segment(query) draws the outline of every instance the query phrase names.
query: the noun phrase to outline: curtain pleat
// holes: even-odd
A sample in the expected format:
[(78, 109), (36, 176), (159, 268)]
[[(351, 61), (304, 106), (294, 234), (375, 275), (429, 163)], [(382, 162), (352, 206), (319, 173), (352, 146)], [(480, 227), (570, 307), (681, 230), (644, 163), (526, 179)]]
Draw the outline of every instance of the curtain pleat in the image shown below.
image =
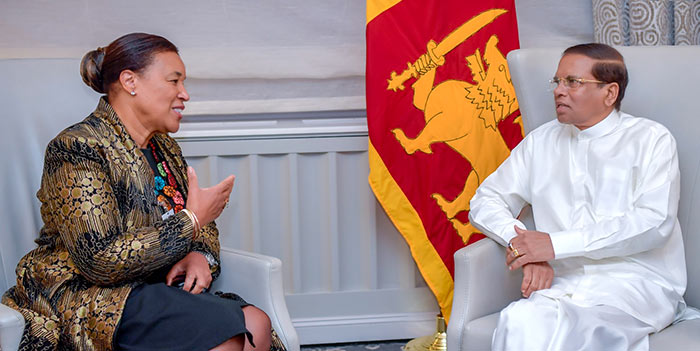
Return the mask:
[(700, 45), (700, 0), (592, 0), (594, 25), (594, 41), (611, 45), (638, 46), (671, 45)]

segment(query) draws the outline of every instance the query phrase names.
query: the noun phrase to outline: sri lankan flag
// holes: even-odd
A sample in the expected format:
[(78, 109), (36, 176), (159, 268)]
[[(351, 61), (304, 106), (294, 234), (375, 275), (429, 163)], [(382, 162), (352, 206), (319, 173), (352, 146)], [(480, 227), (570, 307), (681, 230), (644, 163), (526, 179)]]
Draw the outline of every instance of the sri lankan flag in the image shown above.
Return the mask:
[(468, 221), (469, 202), (479, 184), (509, 155), (510, 151), (522, 138), (522, 124), (505, 57), (508, 52), (519, 47), (514, 0), (367, 0), (367, 41), (366, 92), (369, 136), (370, 185), (388, 215), (407, 241), (420, 271), (436, 297), (445, 318), (449, 318), (453, 297), (454, 251), (484, 237)]

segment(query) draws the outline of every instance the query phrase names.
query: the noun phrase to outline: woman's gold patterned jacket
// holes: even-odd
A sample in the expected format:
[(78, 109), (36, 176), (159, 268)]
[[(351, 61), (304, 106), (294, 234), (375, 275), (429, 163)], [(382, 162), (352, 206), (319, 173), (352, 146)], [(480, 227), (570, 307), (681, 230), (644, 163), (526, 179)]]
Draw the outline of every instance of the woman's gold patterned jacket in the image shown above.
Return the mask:
[[(6, 292), (2, 299), (3, 303), (21, 312), (27, 322), (20, 350), (111, 350), (113, 337), (119, 323), (125, 303), (133, 285), (168, 269), (191, 251), (209, 252), (219, 263), (218, 231), (213, 223), (205, 226), (196, 241), (192, 240), (193, 226), (186, 214), (181, 212), (162, 220), (163, 209), (157, 202), (154, 190), (154, 177), (150, 166), (106, 99), (102, 98), (94, 112), (84, 120), (66, 129), (48, 144), (40, 190), (36, 193), (41, 203), (41, 213), (44, 225), (36, 242), (38, 246), (21, 259), (16, 269), (17, 285)], [(162, 151), (177, 182), (187, 192), (186, 163), (176, 142), (166, 134), (156, 134), (152, 139)], [(218, 276), (219, 267), (215, 264), (212, 268), (213, 277)]]

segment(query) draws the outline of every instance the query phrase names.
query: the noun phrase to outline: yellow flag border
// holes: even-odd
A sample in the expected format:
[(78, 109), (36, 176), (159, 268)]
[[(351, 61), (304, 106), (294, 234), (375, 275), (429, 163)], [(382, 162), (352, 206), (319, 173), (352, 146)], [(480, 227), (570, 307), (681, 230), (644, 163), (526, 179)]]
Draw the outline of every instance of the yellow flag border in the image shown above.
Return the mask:
[(369, 183), (376, 197), (395, 226), (409, 245), (412, 255), (425, 281), (436, 297), (445, 321), (449, 321), (454, 292), (454, 282), (450, 273), (428, 237), (419, 215), (406, 196), (389, 172), (386, 166), (370, 141), (368, 143), (369, 167), (370, 165)]
[(402, 0), (370, 0), (366, 2), (366, 22), (367, 24), (378, 15), (392, 7)]

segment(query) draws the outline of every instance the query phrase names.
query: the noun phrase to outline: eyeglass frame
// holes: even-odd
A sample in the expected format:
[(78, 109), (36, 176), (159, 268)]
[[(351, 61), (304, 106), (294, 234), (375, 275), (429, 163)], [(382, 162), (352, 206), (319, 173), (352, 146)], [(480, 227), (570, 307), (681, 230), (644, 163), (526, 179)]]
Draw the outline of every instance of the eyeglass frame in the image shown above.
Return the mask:
[[(606, 84), (610, 84), (609, 82), (605, 82), (597, 80), (586, 79), (582, 78), (566, 77), (556, 77), (556, 76), (549, 80), (550, 88), (552, 91), (557, 88), (559, 84), (563, 82), (565, 88), (570, 89), (576, 89), (580, 88), (583, 84), (588, 83)], [(577, 83), (581, 85), (574, 87), (570, 85)]]

